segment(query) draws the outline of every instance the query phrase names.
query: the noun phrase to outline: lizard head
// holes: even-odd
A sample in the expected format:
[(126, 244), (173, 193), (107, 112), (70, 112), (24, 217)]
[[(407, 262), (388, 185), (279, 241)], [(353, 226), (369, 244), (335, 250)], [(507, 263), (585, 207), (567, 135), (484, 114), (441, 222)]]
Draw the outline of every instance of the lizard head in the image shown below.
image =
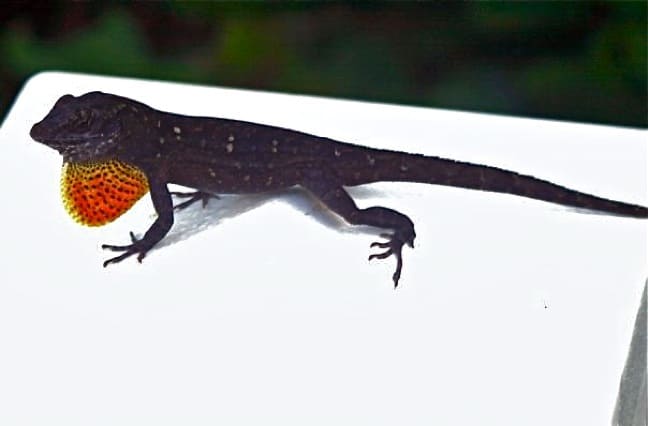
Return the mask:
[(138, 168), (119, 159), (120, 144), (137, 128), (137, 113), (144, 105), (121, 97), (99, 92), (91, 92), (78, 97), (67, 95), (60, 98), (44, 119), (32, 127), (30, 134), (33, 139), (57, 150), (64, 157), (61, 180), (61, 193), (64, 205), (69, 214), (80, 223), (90, 226), (99, 226), (114, 220), (129, 209), (132, 205), (148, 191), (148, 183), (146, 175)]
[(100, 92), (91, 92), (77, 97), (66, 95), (61, 97), (43, 120), (33, 125), (30, 135), (33, 139), (59, 151), (66, 162), (78, 162), (101, 159), (108, 157), (118, 144), (122, 128), (119, 118), (119, 112), (127, 106), (121, 97)]

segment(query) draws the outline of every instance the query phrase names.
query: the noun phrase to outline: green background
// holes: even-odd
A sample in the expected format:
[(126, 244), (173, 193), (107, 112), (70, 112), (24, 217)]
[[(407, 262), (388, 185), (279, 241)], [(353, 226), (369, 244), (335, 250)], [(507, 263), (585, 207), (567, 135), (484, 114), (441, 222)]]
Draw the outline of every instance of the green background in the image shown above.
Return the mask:
[(201, 2), (9, 2), (0, 10), (0, 118), (4, 114), (27, 77), (41, 70), (62, 70), (309, 94), (514, 115), (648, 128), (647, 49), (647, 7), (644, 1), (598, 2), (301, 2), (277, 3)]

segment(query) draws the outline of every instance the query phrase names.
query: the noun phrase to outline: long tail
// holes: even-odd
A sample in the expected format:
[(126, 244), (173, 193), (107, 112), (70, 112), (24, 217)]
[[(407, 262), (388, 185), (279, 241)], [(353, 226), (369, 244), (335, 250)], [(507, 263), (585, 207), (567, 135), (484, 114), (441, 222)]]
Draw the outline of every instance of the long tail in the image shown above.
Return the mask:
[(648, 207), (611, 200), (581, 192), (530, 176), (499, 168), (451, 160), (449, 159), (389, 151), (375, 150), (362, 156), (369, 164), (357, 164), (353, 173), (345, 173), (345, 175), (354, 174), (351, 185), (380, 181), (400, 181), (426, 183), (510, 194), (549, 202), (567, 206), (592, 210), (629, 217), (648, 218)]

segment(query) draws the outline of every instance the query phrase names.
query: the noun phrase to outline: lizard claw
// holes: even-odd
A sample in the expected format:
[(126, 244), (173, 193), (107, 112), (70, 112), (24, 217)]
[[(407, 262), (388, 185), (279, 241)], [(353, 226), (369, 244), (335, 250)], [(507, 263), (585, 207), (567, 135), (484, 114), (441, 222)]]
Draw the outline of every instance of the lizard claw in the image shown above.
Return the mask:
[(394, 287), (397, 287), (401, 275), (402, 267), (402, 248), (404, 244), (406, 244), (413, 248), (414, 235), (405, 238), (397, 233), (395, 234), (381, 234), (380, 236), (389, 240), (385, 242), (373, 242), (369, 247), (377, 247), (386, 249), (385, 251), (378, 253), (371, 254), (368, 258), (369, 262), (373, 259), (384, 259), (394, 255), (397, 262), (395, 271), (392, 277), (394, 282)]
[(202, 208), (206, 207), (208, 203), (211, 198), (220, 199), (218, 195), (205, 192), (201, 191), (193, 191), (189, 192), (171, 192), (171, 194), (177, 197), (182, 198), (189, 198), (187, 200), (174, 206), (174, 210), (182, 210), (188, 207), (194, 203), (198, 201), (202, 201)]
[(137, 261), (141, 263), (149, 249), (142, 244), (142, 240), (136, 238), (133, 232), (130, 232), (131, 244), (125, 245), (115, 245), (103, 244), (101, 247), (108, 250), (115, 251), (123, 251), (122, 255), (107, 259), (103, 264), (103, 268), (110, 264), (117, 263), (135, 254), (138, 254)]
[[(380, 259), (384, 259), (394, 254), (394, 252), (391, 247), (389, 249), (381, 253), (371, 254), (368, 258), (368, 260), (371, 260), (375, 258)], [(383, 243), (379, 246), (384, 247), (389, 247), (389, 243)], [(374, 243), (370, 246), (374, 246), (378, 244)]]

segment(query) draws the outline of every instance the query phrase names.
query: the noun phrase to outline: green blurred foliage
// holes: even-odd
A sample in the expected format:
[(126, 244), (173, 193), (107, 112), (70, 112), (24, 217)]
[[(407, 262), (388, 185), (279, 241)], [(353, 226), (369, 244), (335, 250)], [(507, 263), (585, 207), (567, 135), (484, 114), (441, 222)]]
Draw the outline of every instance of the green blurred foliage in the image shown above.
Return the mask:
[(108, 10), (95, 24), (82, 32), (68, 35), (55, 40), (39, 40), (25, 27), (9, 31), (2, 37), (2, 57), (7, 59), (6, 69), (18, 75), (28, 76), (40, 71), (50, 69), (76, 71), (112, 75), (125, 75), (156, 79), (172, 79), (195, 81), (205, 81), (208, 72), (200, 67), (192, 66), (186, 62), (156, 57), (147, 49), (147, 41), (133, 20), (122, 10)]
[(647, 44), (647, 7), (645, 2), (426, 2), (422, 3), (326, 2), (250, 3), (226, 2), (177, 2), (95, 3), (58, 1), (49, 3), (9, 2), (0, 13), (0, 115), (6, 108), (24, 80), (36, 72), (52, 69), (321, 95), (537, 117), (644, 127), (648, 127)]

